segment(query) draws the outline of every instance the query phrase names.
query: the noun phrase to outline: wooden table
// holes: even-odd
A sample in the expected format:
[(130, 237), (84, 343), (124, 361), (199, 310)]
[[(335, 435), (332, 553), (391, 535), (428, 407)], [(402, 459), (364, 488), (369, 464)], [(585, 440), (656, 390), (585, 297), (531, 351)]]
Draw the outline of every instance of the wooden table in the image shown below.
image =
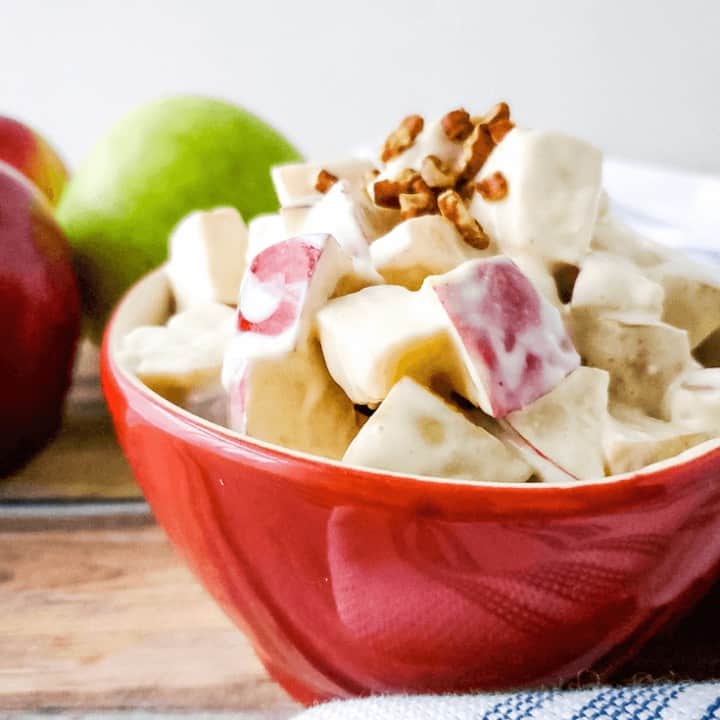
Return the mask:
[(185, 568), (154, 521), (116, 443), (97, 382), (97, 353), (86, 345), (81, 356), (63, 430), (43, 453), (14, 477), (0, 482), (0, 711), (56, 709), (71, 711), (140, 708), (148, 710), (228, 710), (249, 717), (287, 718), (299, 709), (267, 675), (244, 636), (235, 628)]
[[(5, 710), (99, 711), (104, 718), (108, 711), (129, 708), (170, 711), (234, 711), (234, 717), (290, 718), (299, 709), (268, 677), (242, 634), (236, 630), (179, 561), (153, 520), (113, 439), (109, 422), (98, 396), (96, 380), (81, 374), (73, 393), (64, 430), (50, 448), (13, 479), (0, 483), (0, 718)], [(720, 592), (719, 585), (686, 621), (651, 644), (624, 672), (621, 681), (655, 678), (720, 678), (720, 625), (717, 621)], [(86, 354), (85, 363), (92, 370), (94, 359)]]
[(98, 512), (85, 517), (64, 513), (53, 520), (6, 513), (0, 536), (0, 708), (8, 710), (52, 708), (75, 709), (163, 708), (272, 711), (271, 717), (288, 717), (296, 706), (268, 677), (243, 635), (233, 626), (185, 569), (150, 516), (133, 508), (128, 512)]

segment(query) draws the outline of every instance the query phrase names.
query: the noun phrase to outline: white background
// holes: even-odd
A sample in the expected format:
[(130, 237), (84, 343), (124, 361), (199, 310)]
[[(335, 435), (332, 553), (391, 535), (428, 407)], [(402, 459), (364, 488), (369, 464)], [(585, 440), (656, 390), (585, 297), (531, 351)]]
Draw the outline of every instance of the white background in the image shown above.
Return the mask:
[(461, 103), (478, 112), (500, 99), (508, 99), (521, 124), (565, 130), (586, 137), (610, 153), (636, 159), (720, 172), (720, 3), (715, 0), (506, 0), (455, 2), (369, 0), (354, 2), (297, 0), (292, 2), (213, 0), (130, 0), (111, 2), (82, 0), (0, 0), (0, 112), (27, 120), (49, 136), (75, 165), (102, 131), (129, 108), (155, 97), (184, 91), (223, 96), (255, 110), (288, 134), (307, 155), (323, 159), (384, 136), (403, 115), (411, 111), (433, 116)]

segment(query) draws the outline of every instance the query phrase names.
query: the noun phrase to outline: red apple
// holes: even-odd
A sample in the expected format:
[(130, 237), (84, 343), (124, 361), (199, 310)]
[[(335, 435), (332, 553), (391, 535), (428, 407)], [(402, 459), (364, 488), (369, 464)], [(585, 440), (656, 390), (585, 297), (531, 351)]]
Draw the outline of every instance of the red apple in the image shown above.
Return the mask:
[(52, 205), (56, 206), (68, 178), (68, 173), (62, 160), (49, 143), (35, 131), (22, 123), (10, 118), (0, 116), (0, 160), (14, 167), (37, 186), (45, 195)]
[(52, 207), (37, 188), (9, 165), (0, 161), (0, 337), (0, 476), (6, 475), (27, 460), (50, 439), (60, 423), (64, 398), (70, 383), (74, 356), (80, 329), (80, 296), (72, 265), (69, 244), (53, 217)]
[(529, 280), (510, 259), (501, 256), (467, 262), (450, 272), (425, 281), (427, 289), (432, 290), (447, 316), (459, 351), (469, 376), (469, 382), (462, 392), (471, 402), (495, 418), (501, 418), (511, 412), (525, 407), (550, 391), (565, 377), (580, 365), (580, 357), (573, 346), (559, 311), (538, 292)]

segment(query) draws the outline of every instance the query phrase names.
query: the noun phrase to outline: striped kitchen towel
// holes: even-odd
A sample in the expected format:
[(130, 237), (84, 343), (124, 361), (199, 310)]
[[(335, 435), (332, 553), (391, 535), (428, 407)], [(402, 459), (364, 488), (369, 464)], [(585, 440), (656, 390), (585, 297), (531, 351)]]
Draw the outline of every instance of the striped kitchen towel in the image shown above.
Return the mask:
[(330, 702), (316, 706), (297, 715), (296, 720), (720, 720), (720, 682), (688, 683), (601, 687), (572, 691), (553, 690), (502, 694), (487, 694), (444, 696), (382, 696)]

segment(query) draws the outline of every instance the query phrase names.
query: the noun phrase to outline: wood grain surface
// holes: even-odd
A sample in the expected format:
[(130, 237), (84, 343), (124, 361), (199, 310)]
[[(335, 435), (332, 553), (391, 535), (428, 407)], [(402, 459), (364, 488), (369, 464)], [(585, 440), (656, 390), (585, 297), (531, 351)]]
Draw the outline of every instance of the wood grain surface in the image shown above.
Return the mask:
[(288, 717), (297, 707), (267, 675), (243, 635), (227, 619), (184, 568), (157, 527), (152, 524), (94, 528), (90, 518), (82, 526), (64, 530), (38, 530), (38, 522), (29, 524), (26, 530), (0, 531), (0, 710), (158, 708), (272, 711), (272, 717)]

